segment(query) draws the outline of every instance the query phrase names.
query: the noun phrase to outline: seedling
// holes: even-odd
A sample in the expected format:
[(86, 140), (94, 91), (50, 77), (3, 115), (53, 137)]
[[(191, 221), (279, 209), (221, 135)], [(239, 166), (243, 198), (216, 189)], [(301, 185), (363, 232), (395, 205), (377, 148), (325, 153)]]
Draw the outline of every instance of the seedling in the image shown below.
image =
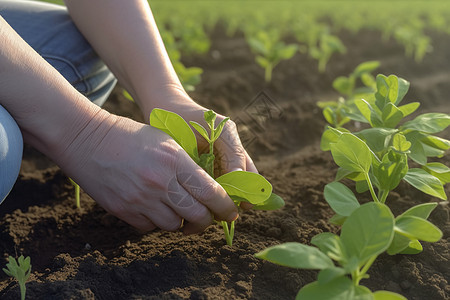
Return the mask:
[(13, 257), (9, 255), (8, 262), (6, 265), (7, 268), (3, 268), (3, 271), (9, 276), (14, 277), (18, 281), (20, 289), (21, 296), (21, 300), (25, 300), (26, 290), (26, 282), (31, 274), (31, 270), (30, 257), (25, 258), (22, 254), (17, 260)]
[[(324, 117), (331, 126), (336, 127), (341, 127), (350, 121), (351, 115), (355, 120), (359, 120), (358, 109), (355, 104), (355, 100), (358, 99), (366, 98), (367, 95), (372, 94), (376, 91), (376, 83), (375, 78), (371, 74), (379, 65), (379, 61), (368, 61), (358, 65), (348, 77), (342, 76), (335, 79), (332, 84), (335, 90), (344, 95), (337, 100), (339, 101), (320, 101), (316, 103), (322, 109)], [(364, 86), (357, 86), (359, 80)]]
[[(386, 299), (400, 300), (405, 298), (398, 294), (386, 291), (377, 291), (373, 293), (366, 287), (360, 285), (361, 279), (369, 278), (367, 272), (379, 254), (387, 250), (394, 237), (394, 216), (386, 205), (372, 202), (364, 204), (353, 211), (346, 220), (342, 227), (340, 236), (327, 232), (314, 236), (311, 242), (315, 247), (293, 242), (283, 244), (270, 247), (256, 254), (256, 257), (284, 266), (302, 269), (319, 269), (318, 280), (304, 286), (297, 294), (296, 299), (344, 299), (348, 300), (357, 299), (373, 299), (377, 300)], [(337, 267), (333, 260), (338, 264)]]
[(337, 36), (327, 33), (321, 35), (318, 47), (314, 47), (309, 50), (312, 57), (318, 60), (318, 69), (320, 73), (324, 73), (326, 69), (326, 66), (331, 57), (333, 53), (346, 53), (346, 48), (342, 42)]
[(251, 49), (256, 55), (256, 61), (265, 71), (265, 81), (270, 82), (272, 78), (272, 73), (273, 69), (280, 61), (289, 59), (293, 57), (298, 50), (298, 45), (292, 44), (287, 45), (281, 41), (279, 32), (275, 30), (269, 31), (259, 31), (247, 39)]
[[(264, 177), (256, 173), (241, 171), (234, 171), (215, 178), (214, 171), (214, 165), (215, 157), (213, 152), (214, 148), (214, 143), (219, 138), (221, 133), (228, 118), (224, 119), (215, 127), (216, 114), (212, 110), (204, 112), (204, 119), (209, 130), (197, 122), (190, 122), (191, 126), (209, 143), (209, 152), (200, 154), (198, 150), (196, 137), (192, 129), (183, 119), (183, 118), (175, 113), (160, 109), (154, 109), (150, 115), (150, 125), (163, 131), (173, 138), (189, 155), (192, 159), (223, 187), (230, 197), (239, 208), (240, 202), (248, 202), (254, 205), (255, 209), (271, 210), (281, 208), (284, 204), (282, 198), (272, 192), (272, 186)], [(227, 244), (231, 246), (233, 242), (235, 222), (231, 222), (230, 226), (227, 222), (221, 222), (226, 238)]]
[(73, 179), (69, 178), (69, 180), (74, 187), (74, 193), (75, 197), (76, 205), (77, 208), (81, 208), (80, 199), (80, 187)]
[[(438, 162), (427, 163), (427, 157), (439, 157), (450, 148), (450, 141), (431, 135), (446, 129), (450, 124), (450, 114), (432, 113), (420, 115), (412, 120), (399, 125), (403, 118), (412, 113), (420, 106), (417, 102), (399, 106), (409, 87), (408, 82), (393, 75), (388, 76), (378, 75), (376, 79), (377, 90), (370, 98), (354, 100), (359, 112), (349, 116), (364, 121), (372, 127), (353, 134), (346, 129), (329, 127), (322, 136), (321, 147), (323, 151), (330, 151), (335, 162), (339, 167), (335, 181), (326, 185), (324, 191), (325, 199), (336, 214), (330, 220), (331, 224), (342, 225), (341, 236), (330, 233), (322, 233), (313, 237), (311, 243), (320, 249), (297, 243), (289, 243), (271, 247), (255, 255), (260, 258), (282, 265), (291, 267), (321, 270), (317, 281), (302, 287), (296, 299), (405, 299), (403, 296), (385, 291), (372, 292), (359, 284), (361, 279), (368, 278), (367, 272), (377, 256), (385, 251), (389, 254), (417, 254), (423, 250), (420, 241), (435, 242), (442, 238), (442, 231), (426, 219), (438, 204), (424, 203), (410, 208), (395, 218), (386, 203), (389, 193), (403, 180), (424, 193), (446, 200), (447, 196), (442, 186), (450, 181), (450, 168)], [(355, 181), (356, 191), (361, 192), (369, 191), (373, 202), (361, 205), (352, 190), (338, 181), (345, 178)], [(421, 168), (408, 168), (408, 157), (423, 167)], [(337, 261), (337, 268), (332, 260)]]

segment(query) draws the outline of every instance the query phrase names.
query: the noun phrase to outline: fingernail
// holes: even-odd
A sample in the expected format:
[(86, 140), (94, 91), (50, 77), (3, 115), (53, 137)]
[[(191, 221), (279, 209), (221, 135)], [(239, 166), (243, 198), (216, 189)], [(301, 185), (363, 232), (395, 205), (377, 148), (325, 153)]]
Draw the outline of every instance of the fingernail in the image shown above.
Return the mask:
[(236, 212), (233, 212), (232, 215), (231, 213), (227, 219), (228, 222), (232, 222), (236, 220), (239, 216), (240, 215)]
[(231, 171), (231, 172), (236, 171), (243, 171), (243, 169), (241, 168), (233, 168)]

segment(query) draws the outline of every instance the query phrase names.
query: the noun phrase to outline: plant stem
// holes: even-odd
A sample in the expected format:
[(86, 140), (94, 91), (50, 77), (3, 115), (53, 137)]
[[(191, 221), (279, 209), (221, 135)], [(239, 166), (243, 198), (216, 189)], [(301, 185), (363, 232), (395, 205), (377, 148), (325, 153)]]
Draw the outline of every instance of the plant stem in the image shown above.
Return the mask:
[(370, 192), (374, 201), (375, 202), (379, 203), (380, 202), (378, 198), (375, 193), (373, 186), (371, 182), (370, 177), (368, 174), (369, 173), (364, 173), (366, 181), (367, 181)]
[(75, 190), (75, 194), (76, 206), (77, 208), (81, 208), (80, 199), (80, 186), (77, 184), (74, 185)]
[(25, 282), (19, 282), (19, 286), (21, 295), (21, 300), (25, 300), (26, 290)]
[(383, 190), (382, 193), (380, 200), (380, 202), (384, 204), (386, 200), (389, 193), (389, 190)]
[(267, 83), (271, 81), (273, 68), (272, 64), (270, 64), (266, 66), (265, 71), (265, 80)]
[[(207, 171), (213, 179), (214, 177), (214, 162), (212, 162), (209, 166), (209, 170), (207, 170)], [(212, 154), (213, 154), (214, 149), (213, 144), (214, 146), (214, 142), (210, 142), (209, 145), (209, 153)]]
[(228, 223), (225, 221), (221, 221), (221, 224), (223, 228), (225, 235), (227, 244), (231, 247), (232, 246), (232, 242), (234, 233), (234, 222), (232, 222), (231, 227), (231, 234), (228, 227)]
[(369, 258), (369, 259), (363, 267), (358, 273), (357, 282), (355, 283), (359, 284), (359, 281), (364, 277), (368, 270), (371, 266), (377, 257), (377, 255), (375, 255)]

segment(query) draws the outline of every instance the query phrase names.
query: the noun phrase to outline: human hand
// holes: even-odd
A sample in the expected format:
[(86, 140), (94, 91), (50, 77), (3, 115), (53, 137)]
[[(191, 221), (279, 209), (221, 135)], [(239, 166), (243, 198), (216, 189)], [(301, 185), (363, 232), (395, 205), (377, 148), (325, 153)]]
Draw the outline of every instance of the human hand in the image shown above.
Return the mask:
[(178, 230), (182, 225), (182, 219), (188, 221), (183, 228), (184, 233), (188, 234), (201, 232), (216, 219), (231, 222), (237, 218), (237, 208), (220, 185), (198, 166), (178, 144), (166, 134), (149, 126), (124, 118), (108, 114), (101, 117), (101, 121), (95, 120), (86, 127), (58, 158), (57, 161), (65, 172), (72, 178), (95, 200), (107, 211), (142, 231), (148, 231), (157, 227), (170, 231)]

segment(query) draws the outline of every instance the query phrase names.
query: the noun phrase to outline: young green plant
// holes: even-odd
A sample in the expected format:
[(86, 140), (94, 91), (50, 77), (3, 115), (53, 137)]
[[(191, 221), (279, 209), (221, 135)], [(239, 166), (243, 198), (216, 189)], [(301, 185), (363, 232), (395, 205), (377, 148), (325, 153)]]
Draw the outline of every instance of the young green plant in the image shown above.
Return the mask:
[[(247, 202), (253, 204), (253, 209), (271, 210), (278, 209), (285, 205), (282, 198), (272, 192), (272, 185), (262, 176), (256, 173), (241, 171), (235, 171), (227, 173), (215, 178), (214, 169), (215, 156), (214, 153), (214, 144), (220, 136), (228, 118), (224, 119), (215, 127), (216, 115), (212, 110), (204, 112), (204, 119), (210, 132), (199, 123), (191, 121), (190, 124), (207, 142), (209, 152), (199, 154), (196, 137), (190, 126), (186, 123), (182, 117), (172, 112), (160, 109), (154, 109), (150, 115), (150, 125), (161, 130), (170, 136), (188, 153), (191, 158), (222, 186), (237, 206), (242, 202)], [(231, 246), (234, 235), (235, 222), (228, 223), (223, 221), (221, 223), (223, 228), (227, 244)]]
[(31, 274), (31, 270), (30, 257), (25, 258), (22, 254), (17, 260), (13, 257), (9, 255), (8, 262), (6, 265), (7, 268), (3, 268), (3, 271), (9, 276), (14, 277), (18, 281), (21, 295), (21, 300), (24, 300), (26, 295), (26, 282)]

